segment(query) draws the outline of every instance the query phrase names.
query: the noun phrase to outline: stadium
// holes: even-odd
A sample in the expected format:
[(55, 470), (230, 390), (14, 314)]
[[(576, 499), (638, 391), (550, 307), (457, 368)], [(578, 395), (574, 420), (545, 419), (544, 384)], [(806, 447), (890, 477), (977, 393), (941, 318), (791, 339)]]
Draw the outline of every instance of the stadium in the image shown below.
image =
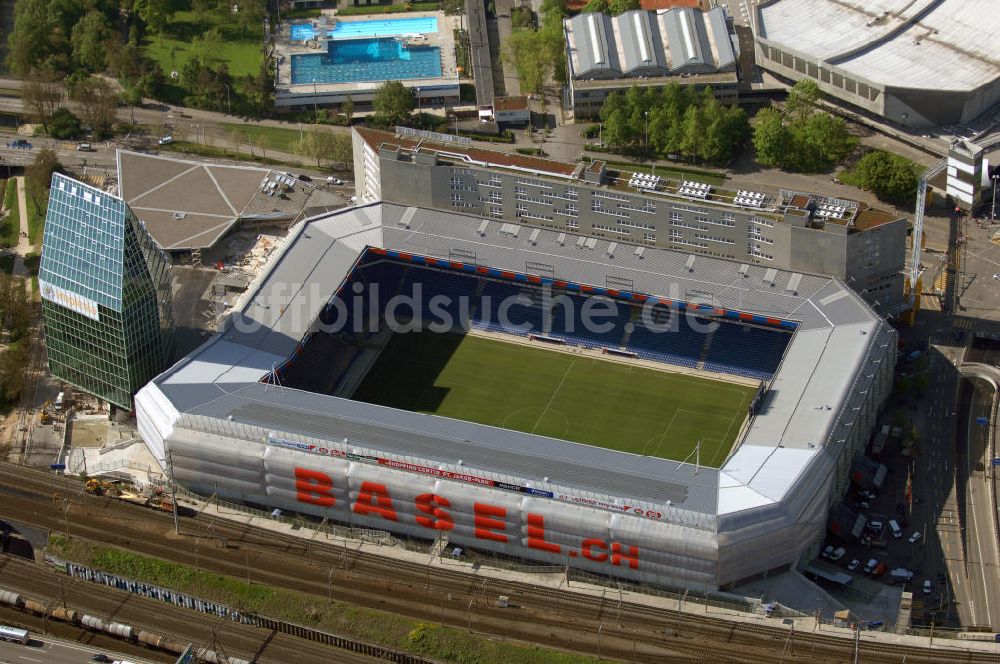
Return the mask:
[(377, 203), (309, 218), (294, 227), (282, 249), (217, 335), (142, 389), (136, 396), (137, 421), (148, 447), (180, 484), (194, 491), (376, 529), (666, 586), (714, 589), (787, 566), (816, 551), (855, 456), (864, 446), (891, 383), (896, 349), (895, 332), (852, 291), (834, 279), (411, 207)]

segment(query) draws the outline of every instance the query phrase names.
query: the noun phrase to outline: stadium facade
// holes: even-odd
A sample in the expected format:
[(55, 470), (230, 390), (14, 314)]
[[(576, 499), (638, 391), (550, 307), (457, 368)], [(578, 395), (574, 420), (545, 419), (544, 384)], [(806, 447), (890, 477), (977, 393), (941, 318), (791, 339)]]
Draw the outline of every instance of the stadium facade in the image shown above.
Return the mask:
[(992, 0), (879, 0), (875, 2), (856, 0), (766, 0), (753, 8), (758, 66), (793, 80), (812, 78), (825, 93), (905, 127), (917, 128), (970, 122), (1000, 101), (1000, 58), (996, 46), (996, 35), (1000, 33), (1000, 7)]
[(52, 375), (127, 411), (133, 410), (133, 395), (172, 361), (174, 349), (169, 261), (123, 199), (58, 173), (52, 179), (45, 224), (39, 281), (49, 366)]
[[(828, 514), (849, 481), (851, 462), (862, 453), (880, 408), (891, 387), (897, 342), (895, 332), (854, 292), (836, 279), (647, 246), (625, 245), (553, 229), (530, 229), (502, 220), (482, 220), (462, 214), (374, 202), (311, 218), (296, 225), (268, 268), (212, 339), (143, 388), (136, 397), (137, 425), (149, 449), (182, 485), (199, 492), (431, 540), (443, 538), (454, 544), (656, 584), (712, 589), (790, 565), (816, 551), (822, 540)], [(401, 287), (399, 273), (445, 289), (460, 276), (478, 293), (490, 288), (551, 289), (638, 306), (653, 302), (673, 312), (710, 317), (763, 334), (769, 329), (792, 334), (733, 450), (721, 468), (638, 455), (354, 401), (349, 398), (289, 387), (282, 379), (295, 367), (314, 366), (320, 375), (339, 359), (332, 350), (359, 340), (323, 328), (337, 292), (357, 293), (374, 270), (393, 267), (381, 280)], [(753, 344), (744, 344), (718, 372), (739, 373), (740, 358), (753, 356)], [(661, 334), (664, 352), (680, 337)], [(579, 337), (566, 343), (602, 346)], [(605, 343), (605, 351), (629, 354)], [(707, 293), (715, 303), (700, 303)]]
[(626, 243), (683, 251), (781, 269), (832, 275), (848, 283), (883, 315), (905, 309), (903, 268), (905, 263), (907, 224), (906, 219), (855, 201), (784, 190), (777, 197), (756, 192), (730, 191), (610, 169), (603, 161), (576, 164), (490, 151), (459, 144), (444, 144), (427, 137), (401, 135), (358, 127), (353, 132), (356, 196), (362, 202), (384, 201), (457, 212)]
[(597, 13), (584, 13), (564, 20), (564, 32), (566, 37), (569, 81), (566, 97), (577, 119), (597, 116), (608, 95), (633, 87), (660, 88), (672, 83), (700, 88), (711, 87), (721, 103), (735, 104), (738, 96), (737, 58), (738, 48), (730, 35), (727, 14), (721, 6), (706, 12), (691, 8), (676, 8), (659, 11), (633, 10), (614, 16)]

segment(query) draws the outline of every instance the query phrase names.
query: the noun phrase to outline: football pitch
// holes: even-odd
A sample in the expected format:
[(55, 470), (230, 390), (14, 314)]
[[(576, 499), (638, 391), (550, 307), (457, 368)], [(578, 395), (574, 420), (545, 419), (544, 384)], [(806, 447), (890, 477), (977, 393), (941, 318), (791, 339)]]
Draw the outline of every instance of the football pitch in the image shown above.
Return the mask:
[(421, 412), (632, 453), (681, 460), (689, 456), (701, 440), (701, 464), (717, 468), (727, 457), (756, 389), (693, 376), (678, 374), (476, 336), (423, 332), (394, 335), (354, 394), (353, 399), (410, 411)]

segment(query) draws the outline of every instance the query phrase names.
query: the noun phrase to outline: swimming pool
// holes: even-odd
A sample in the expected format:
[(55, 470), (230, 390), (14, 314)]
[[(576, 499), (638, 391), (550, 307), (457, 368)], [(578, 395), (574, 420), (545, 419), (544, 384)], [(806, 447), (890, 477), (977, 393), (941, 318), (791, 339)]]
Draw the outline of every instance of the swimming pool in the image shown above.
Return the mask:
[(428, 46), (405, 46), (401, 41), (390, 37), (328, 42), (327, 54), (292, 54), (291, 59), (291, 84), (318, 84), (427, 78), (436, 78), (442, 75), (440, 48)]
[[(396, 19), (363, 20), (355, 21), (338, 21), (335, 27), (327, 31), (326, 36), (332, 39), (385, 36), (408, 34), (425, 34), (438, 32), (438, 22), (435, 16), (427, 17), (412, 17)], [(295, 41), (302, 41), (311, 39), (316, 36), (316, 32), (311, 23), (291, 24), (291, 39)]]

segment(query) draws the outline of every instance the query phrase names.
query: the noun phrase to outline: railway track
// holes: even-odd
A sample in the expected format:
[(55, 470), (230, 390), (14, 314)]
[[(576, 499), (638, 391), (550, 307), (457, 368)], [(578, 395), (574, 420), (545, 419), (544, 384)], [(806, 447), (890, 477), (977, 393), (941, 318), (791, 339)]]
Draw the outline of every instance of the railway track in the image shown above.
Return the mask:
[[(820, 633), (791, 633), (788, 627), (748, 623), (619, 601), (612, 589), (600, 597), (520, 582), (509, 582), (360, 552), (345, 545), (300, 539), (207, 516), (182, 519), (183, 540), (173, 536), (170, 516), (107, 499), (82, 494), (78, 482), (56, 478), (45, 472), (0, 464), (0, 512), (12, 519), (129, 549), (239, 578), (321, 596), (524, 641), (593, 654), (600, 648), (603, 656), (636, 661), (743, 661), (778, 657), (788, 662), (811, 661), (852, 662), (853, 641)], [(859, 647), (864, 662), (1000, 662), (1000, 655), (897, 646), (862, 640)], [(506, 595), (518, 609), (499, 609), (494, 602), (498, 595)]]

